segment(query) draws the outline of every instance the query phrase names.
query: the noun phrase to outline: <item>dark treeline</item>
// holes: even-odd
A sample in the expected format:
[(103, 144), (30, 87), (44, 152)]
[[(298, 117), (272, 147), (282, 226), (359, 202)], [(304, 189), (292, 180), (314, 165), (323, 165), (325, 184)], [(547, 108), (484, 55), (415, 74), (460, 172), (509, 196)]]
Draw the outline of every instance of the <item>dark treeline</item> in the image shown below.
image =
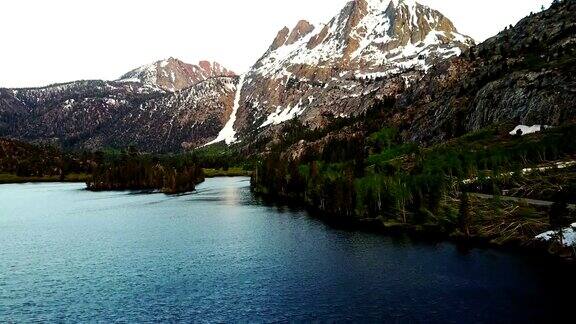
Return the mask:
[(167, 155), (154, 155), (139, 153), (133, 147), (125, 150), (108, 150), (93, 152), (68, 152), (54, 146), (44, 145), (35, 145), (8, 139), (0, 139), (0, 172), (3, 176), (0, 182), (39, 181), (86, 181), (88, 190), (122, 190), (126, 189), (145, 190), (160, 190), (166, 193), (176, 193), (194, 190), (196, 184), (204, 180), (203, 172), (200, 164), (201, 158), (193, 154)]
[(233, 146), (230, 147), (222, 143), (218, 143), (210, 146), (197, 149), (185, 154), (188, 158), (204, 168), (211, 169), (220, 169), (227, 170), (232, 167), (237, 167), (246, 170), (252, 170), (254, 167), (256, 158), (252, 155), (240, 153), (237, 147)]
[(203, 169), (218, 169), (227, 170), (232, 167), (238, 167), (248, 170), (254, 165), (251, 159), (245, 158), (232, 148), (219, 144), (185, 153), (161, 155), (156, 155), (141, 153), (131, 146), (125, 150), (111, 150), (96, 153), (92, 161), (91, 178), (87, 183), (89, 190), (158, 190), (170, 194), (193, 191), (198, 183), (204, 181), (204, 174)]
[(88, 189), (93, 191), (108, 190), (159, 190), (165, 193), (170, 194), (193, 191), (196, 185), (204, 180), (203, 170), (194, 156), (185, 154), (160, 156), (139, 153), (135, 149), (131, 148), (127, 150), (106, 155), (102, 153), (97, 154), (91, 175), (91, 179), (87, 182)]
[(0, 173), (11, 174), (21, 177), (34, 177), (38, 178), (45, 177), (56, 177), (62, 180), (69, 174), (89, 173), (90, 166), (88, 154), (76, 154), (64, 151), (56, 147), (47, 145), (35, 145), (13, 140), (0, 138)]
[(216, 145), (186, 153), (158, 155), (140, 152), (132, 146), (124, 149), (106, 149), (99, 151), (66, 151), (55, 146), (45, 145), (36, 145), (13, 140), (0, 138), (0, 182), (41, 181), (86, 181), (89, 190), (160, 190), (166, 193), (174, 193), (185, 192), (194, 190), (196, 184), (204, 180), (203, 168), (225, 170), (232, 167), (250, 171), (254, 164), (253, 159), (245, 158), (232, 148), (225, 145)]

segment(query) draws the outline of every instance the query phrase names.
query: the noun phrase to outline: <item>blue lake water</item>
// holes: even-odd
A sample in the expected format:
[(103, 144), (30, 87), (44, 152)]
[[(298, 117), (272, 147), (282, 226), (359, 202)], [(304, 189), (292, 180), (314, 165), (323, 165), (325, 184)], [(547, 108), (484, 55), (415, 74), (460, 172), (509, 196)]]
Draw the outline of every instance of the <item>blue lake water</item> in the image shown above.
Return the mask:
[(206, 180), (194, 194), (175, 196), (121, 192), (87, 192), (82, 184), (24, 184), (0, 186), (0, 322), (260, 322), (305, 321), (334, 322), (348, 321), (435, 322), (524, 322), (543, 321), (568, 312), (574, 296), (566, 298), (561, 293), (574, 288), (573, 279), (568, 268), (549, 265), (535, 258), (488, 249), (476, 249), (464, 252), (451, 243), (424, 243), (372, 234), (334, 229), (302, 212), (267, 206), (251, 195), (248, 178), (218, 178)]

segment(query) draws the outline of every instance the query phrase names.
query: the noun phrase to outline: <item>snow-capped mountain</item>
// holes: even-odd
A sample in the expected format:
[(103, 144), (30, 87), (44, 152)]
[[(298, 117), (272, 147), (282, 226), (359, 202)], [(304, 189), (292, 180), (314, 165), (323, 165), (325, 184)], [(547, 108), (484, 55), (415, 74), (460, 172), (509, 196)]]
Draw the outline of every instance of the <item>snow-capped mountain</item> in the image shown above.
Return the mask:
[(458, 55), (465, 49), (474, 44), (472, 39), (459, 33), (450, 20), (437, 11), (419, 4), (412, 0), (356, 0), (348, 3), (344, 9), (328, 23), (315, 26), (305, 21), (300, 21), (291, 31), (286, 27), (280, 31), (269, 50), (254, 66), (254, 72), (263, 75), (277, 77), (289, 76), (291, 67), (299, 65), (313, 66), (319, 68), (336, 68), (349, 74), (362, 77), (371, 73), (381, 73), (392, 74), (415, 67), (425, 71), (439, 58), (447, 58)]
[(170, 92), (178, 91), (186, 88), (213, 77), (227, 76), (232, 77), (237, 74), (216, 62), (200, 61), (197, 65), (185, 63), (172, 57), (165, 60), (158, 61), (151, 64), (142, 66), (127, 73), (121, 77), (118, 81), (123, 82), (138, 82), (148, 87), (159, 89)]
[(352, 0), (327, 24), (315, 25), (301, 20), (293, 29), (283, 28), (267, 51), (248, 72), (239, 77), (217, 63), (204, 62), (194, 65), (172, 58), (144, 66), (127, 73), (117, 81), (81, 81), (35, 89), (0, 89), (0, 134), (27, 140), (52, 140), (74, 147), (97, 148), (135, 143), (143, 149), (151, 151), (173, 151), (221, 141), (229, 144), (252, 135), (273, 135), (280, 128), (275, 126), (296, 117), (311, 127), (320, 127), (332, 117), (343, 118), (362, 113), (384, 98), (394, 97), (425, 75), (434, 64), (458, 55), (474, 43), (471, 39), (459, 33), (450, 21), (439, 12), (410, 0)]
[(375, 101), (387, 96), (394, 96), (418, 79), (436, 63), (459, 55), (475, 43), (471, 38), (459, 33), (450, 20), (437, 11), (411, 0), (355, 0), (350, 2), (326, 24), (314, 25), (306, 21), (301, 21), (291, 30), (286, 27), (281, 30), (266, 53), (262, 56), (245, 76), (236, 126), (243, 132), (256, 128), (263, 129), (296, 117), (315, 126), (322, 126), (322, 116), (345, 117), (361, 113), (371, 106)]

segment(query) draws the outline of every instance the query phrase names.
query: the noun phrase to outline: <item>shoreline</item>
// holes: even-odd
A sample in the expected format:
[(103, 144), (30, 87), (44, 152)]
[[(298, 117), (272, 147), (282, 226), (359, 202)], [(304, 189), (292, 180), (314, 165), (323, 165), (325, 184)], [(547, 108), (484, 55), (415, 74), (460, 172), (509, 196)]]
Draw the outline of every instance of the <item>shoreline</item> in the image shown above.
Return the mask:
[(205, 178), (229, 177), (251, 177), (253, 173), (253, 171), (241, 169), (242, 168), (230, 168), (226, 170), (222, 169), (204, 168), (203, 169)]
[[(393, 237), (407, 237), (414, 241), (433, 242), (448, 242), (467, 249), (491, 249), (524, 255), (540, 259), (544, 262), (554, 262), (569, 266), (576, 266), (576, 256), (572, 247), (559, 248), (552, 243), (534, 239), (530, 240), (517, 240), (501, 243), (494, 242), (495, 237), (458, 235), (443, 230), (436, 224), (426, 224), (420, 225), (385, 222), (380, 218), (351, 218), (335, 215), (329, 215), (304, 203), (284, 198), (277, 198), (254, 191), (251, 186), (251, 192), (268, 206), (285, 207), (303, 210), (311, 217), (319, 220), (333, 228), (346, 231), (358, 231)], [(572, 250), (571, 255), (565, 252)]]
[(59, 176), (46, 176), (40, 177), (34, 176), (26, 177), (18, 176), (14, 174), (0, 173), (0, 184), (13, 184), (36, 183), (84, 183), (91, 177), (87, 174), (71, 174), (64, 177), (63, 179)]
[[(85, 183), (91, 179), (91, 175), (87, 174), (74, 174), (66, 175), (63, 179), (59, 176), (28, 176), (24, 177), (9, 173), (0, 173), (0, 184), (11, 184), (34, 183)], [(207, 178), (230, 177), (251, 177), (253, 171), (245, 170), (238, 168), (231, 168), (227, 170), (219, 169), (204, 168), (204, 177)]]
[[(70, 179), (60, 180), (59, 178), (51, 177), (18, 177), (14, 176), (12, 181), (0, 181), (0, 185), (21, 184), (36, 184), (51, 183), (55, 184), (59, 183), (66, 184), (83, 184), (87, 186), (82, 189), (91, 192), (137, 192), (153, 194), (178, 195), (183, 195), (195, 192), (197, 189), (189, 191), (177, 192), (169, 192), (162, 189), (154, 188), (129, 188), (107, 189), (89, 189), (86, 183), (87, 180), (75, 179)], [(245, 178), (249, 181), (251, 171), (245, 171), (249, 173), (242, 174), (230, 173), (225, 175), (221, 174), (213, 174), (209, 176), (205, 176), (203, 181), (195, 184), (197, 186), (205, 182), (206, 179), (225, 178)]]
[[(251, 192), (269, 206), (284, 207), (305, 210), (310, 217), (317, 219), (335, 229), (349, 231), (358, 231), (394, 237), (408, 237), (412, 240), (430, 242), (449, 242), (463, 248), (472, 249), (476, 248), (487, 249), (493, 249), (538, 257), (549, 262), (556, 262), (569, 265), (576, 265), (576, 259), (573, 254), (569, 256), (561, 252), (570, 248), (562, 249), (554, 248), (553, 244), (541, 241), (533, 240), (526, 241), (518, 240), (502, 243), (493, 242), (494, 237), (455, 235), (441, 229), (439, 225), (429, 224), (420, 225), (385, 222), (380, 218), (348, 218), (340, 216), (330, 216), (310, 206), (289, 199), (277, 198), (257, 192), (250, 186)], [(14, 177), (17, 181), (7, 182), (0, 180), (0, 184), (71, 183), (86, 183), (82, 180), (77, 178), (60, 179), (55, 177)], [(245, 175), (230, 174), (226, 175), (214, 174), (205, 178), (215, 178), (250, 177)], [(143, 189), (91, 190), (85, 187), (85, 190), (93, 192), (112, 191), (143, 191), (151, 189)], [(168, 195), (176, 195), (189, 193), (194, 191), (175, 193), (167, 193), (159, 189), (153, 189), (153, 193), (162, 193)]]

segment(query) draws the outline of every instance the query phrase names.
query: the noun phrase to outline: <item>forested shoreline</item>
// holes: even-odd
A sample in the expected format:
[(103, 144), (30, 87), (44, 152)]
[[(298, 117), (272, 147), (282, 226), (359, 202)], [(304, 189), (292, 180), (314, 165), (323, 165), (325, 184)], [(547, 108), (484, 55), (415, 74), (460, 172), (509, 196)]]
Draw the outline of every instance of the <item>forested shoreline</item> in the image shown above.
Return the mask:
[[(566, 168), (559, 169), (553, 161), (572, 161), (576, 156), (576, 143), (565, 140), (576, 137), (576, 124), (546, 130), (540, 133), (524, 136), (506, 134), (511, 126), (503, 125), (463, 136), (445, 143), (427, 148), (401, 141), (397, 130), (385, 127), (366, 136), (351, 140), (334, 139), (324, 143), (323, 150), (315, 151), (312, 144), (294, 160), (282, 147), (274, 151), (258, 165), (252, 179), (253, 192), (276, 201), (287, 201), (305, 206), (325, 219), (364, 223), (385, 230), (405, 229), (433, 233), (447, 237), (483, 240), (498, 244), (534, 245), (534, 236), (550, 228), (562, 228), (576, 221), (576, 213), (567, 206), (576, 203), (576, 187), (572, 176), (576, 171), (576, 166), (568, 164)], [(553, 208), (512, 202), (497, 197), (513, 192), (517, 185), (521, 189), (518, 193), (526, 195), (530, 188), (521, 184), (538, 183), (538, 191), (530, 191), (533, 199), (554, 199)], [(482, 199), (472, 193), (485, 192), (494, 194), (494, 199)], [(541, 165), (552, 165), (546, 168), (537, 168)]]
[[(209, 167), (207, 176), (247, 175), (252, 171), (251, 186), (254, 193), (276, 202), (289, 202), (309, 209), (326, 220), (381, 231), (408, 231), (467, 240), (478, 240), (498, 244), (527, 246), (536, 244), (533, 237), (550, 229), (561, 229), (576, 221), (576, 212), (572, 207), (576, 202), (575, 176), (576, 172), (576, 142), (565, 139), (576, 138), (576, 125), (561, 126), (525, 136), (507, 134), (513, 125), (493, 127), (429, 147), (403, 142), (398, 130), (388, 127), (378, 129), (376, 121), (363, 136), (331, 137), (329, 129), (310, 131), (294, 123), (285, 125), (293, 131), (264, 156), (243, 157), (237, 152), (222, 148), (170, 155), (153, 155), (140, 152), (133, 148), (87, 153), (63, 153), (55, 149), (24, 145), (27, 150), (17, 149), (2, 159), (3, 172), (17, 170), (19, 162), (32, 172), (26, 174), (42, 177), (48, 181), (63, 181), (66, 177), (77, 176), (91, 191), (122, 190), (146, 190), (174, 194), (193, 191), (205, 178), (204, 168)], [(553, 206), (540, 206), (503, 199), (507, 197), (529, 198), (555, 202)], [(568, 253), (561, 246), (556, 244), (553, 253)], [(353, 120), (347, 125), (338, 125), (338, 129), (353, 128)], [(477, 194), (492, 195), (492, 199), (483, 198)], [(303, 138), (309, 145), (299, 147)], [(315, 146), (316, 141), (322, 141), (322, 146)]]
[(59, 182), (85, 181), (89, 176), (91, 165), (90, 164), (92, 154), (66, 151), (54, 146), (46, 145), (36, 145), (14, 140), (0, 138), (0, 183), (37, 182), (48, 182), (61, 181)]

